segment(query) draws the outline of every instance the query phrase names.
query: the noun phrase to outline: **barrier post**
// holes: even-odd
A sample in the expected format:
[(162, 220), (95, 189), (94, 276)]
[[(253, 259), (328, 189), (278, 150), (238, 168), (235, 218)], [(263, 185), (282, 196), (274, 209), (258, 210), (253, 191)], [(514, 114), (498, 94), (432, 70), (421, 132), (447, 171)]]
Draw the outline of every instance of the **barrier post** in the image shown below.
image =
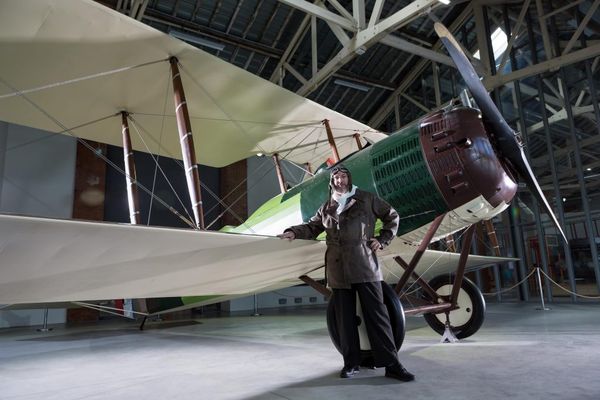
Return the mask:
[(547, 311), (551, 309), (545, 306), (544, 298), (544, 294), (541, 280), (540, 269), (539, 267), (536, 267), (536, 272), (539, 289), (540, 292), (541, 308), (537, 308), (535, 309), (539, 310)]

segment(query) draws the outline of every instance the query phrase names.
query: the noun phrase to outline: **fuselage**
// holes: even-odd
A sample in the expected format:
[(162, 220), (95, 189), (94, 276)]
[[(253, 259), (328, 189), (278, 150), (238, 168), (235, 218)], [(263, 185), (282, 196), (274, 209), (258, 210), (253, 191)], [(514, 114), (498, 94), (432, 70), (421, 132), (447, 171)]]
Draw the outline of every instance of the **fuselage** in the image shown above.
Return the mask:
[[(435, 238), (443, 237), (472, 223), (495, 216), (506, 208), (516, 192), (517, 186), (500, 161), (495, 153), (478, 110), (470, 108), (459, 107), (433, 113), (382, 140), (347, 157), (341, 161), (351, 171), (353, 184), (364, 190), (373, 192), (389, 202), (399, 213), (401, 217), (398, 233), (404, 240), (414, 243), (421, 240), (428, 226), (438, 215), (447, 214)], [(280, 233), (289, 226), (306, 222), (329, 196), (329, 168), (322, 168), (311, 178), (264, 204), (243, 224), (235, 228), (225, 229), (232, 232), (272, 235)]]

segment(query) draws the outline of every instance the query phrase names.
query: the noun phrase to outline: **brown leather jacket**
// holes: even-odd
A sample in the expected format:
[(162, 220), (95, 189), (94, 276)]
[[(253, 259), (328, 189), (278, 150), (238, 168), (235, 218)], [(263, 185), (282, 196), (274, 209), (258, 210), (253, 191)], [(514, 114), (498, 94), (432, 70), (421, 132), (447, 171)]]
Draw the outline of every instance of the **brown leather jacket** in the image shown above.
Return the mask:
[(376, 256), (371, 250), (368, 241), (374, 237), (375, 224), (378, 217), (384, 223), (377, 239), (383, 247), (387, 246), (395, 236), (398, 228), (399, 217), (396, 211), (386, 202), (372, 193), (357, 189), (355, 195), (349, 199), (344, 210), (338, 217), (336, 213), (337, 203), (331, 199), (321, 206), (315, 215), (307, 223), (290, 227), (286, 230), (293, 231), (297, 239), (316, 239), (324, 230), (326, 234), (327, 251), (325, 257), (326, 271), (329, 286), (337, 289), (348, 288), (354, 283), (382, 281), (383, 277)]

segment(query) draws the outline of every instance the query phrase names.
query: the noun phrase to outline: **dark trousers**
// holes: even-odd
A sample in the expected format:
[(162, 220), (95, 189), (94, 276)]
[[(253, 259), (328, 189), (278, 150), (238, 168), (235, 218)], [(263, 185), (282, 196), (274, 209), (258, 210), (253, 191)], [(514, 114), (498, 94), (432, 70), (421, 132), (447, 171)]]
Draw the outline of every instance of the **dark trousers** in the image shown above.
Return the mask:
[(381, 282), (365, 282), (351, 285), (351, 289), (333, 289), (332, 301), (334, 301), (336, 320), (340, 337), (340, 344), (345, 366), (359, 366), (361, 361), (360, 345), (356, 320), (356, 294), (358, 294), (362, 307), (363, 315), (376, 366), (381, 367), (393, 365), (398, 362), (397, 353), (393, 338), (393, 334), (387, 309), (384, 303)]

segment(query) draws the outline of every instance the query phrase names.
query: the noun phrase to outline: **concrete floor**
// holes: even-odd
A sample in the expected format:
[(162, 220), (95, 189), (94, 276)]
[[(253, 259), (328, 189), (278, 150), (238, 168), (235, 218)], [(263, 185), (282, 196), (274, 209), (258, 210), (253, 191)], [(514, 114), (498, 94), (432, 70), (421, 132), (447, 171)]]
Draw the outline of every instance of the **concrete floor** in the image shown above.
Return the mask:
[(399, 358), (418, 377), (415, 382), (403, 383), (383, 377), (383, 370), (363, 370), (353, 379), (338, 379), (341, 358), (330, 342), (325, 324), (324, 309), (289, 310), (277, 315), (201, 318), (185, 324), (153, 323), (146, 331), (138, 332), (136, 324), (112, 320), (92, 326), (68, 327), (56, 326), (52, 332), (39, 333), (32, 329), (0, 329), (0, 399), (189, 399), (412, 399), (593, 399), (600, 400), (600, 304), (551, 304), (552, 311), (537, 311), (535, 303), (491, 304), (483, 327), (476, 335), (457, 344), (439, 344), (439, 337), (417, 317), (408, 318), (408, 332)]

